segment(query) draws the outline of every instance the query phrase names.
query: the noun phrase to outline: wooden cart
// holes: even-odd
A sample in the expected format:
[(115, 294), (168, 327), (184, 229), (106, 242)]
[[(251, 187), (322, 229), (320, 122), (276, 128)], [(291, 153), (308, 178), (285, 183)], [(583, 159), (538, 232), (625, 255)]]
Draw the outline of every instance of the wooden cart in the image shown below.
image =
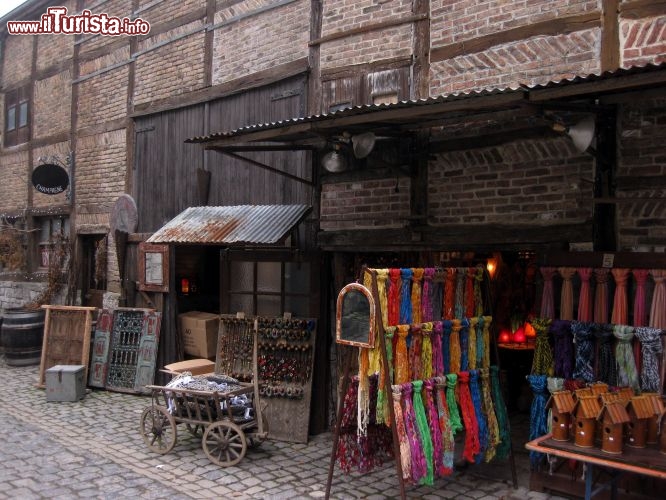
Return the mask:
[[(233, 466), (242, 460), (249, 446), (258, 445), (267, 437), (268, 427), (260, 400), (257, 365), (257, 323), (255, 319), (252, 331), (252, 359), (248, 365), (251, 382), (234, 381), (232, 390), (225, 391), (211, 390), (194, 390), (190, 388), (149, 385), (145, 387), (152, 392), (152, 404), (142, 412), (140, 423), (140, 432), (144, 441), (151, 450), (164, 455), (171, 451), (177, 442), (177, 424), (185, 424), (188, 431), (195, 436), (202, 436), (201, 444), (205, 453), (212, 462), (222, 467)], [(230, 380), (224, 374), (199, 375), (217, 382), (221, 379)], [(245, 404), (239, 406), (235, 404), (240, 399), (246, 399)]]
[[(240, 383), (241, 388), (227, 392), (193, 390), (152, 385), (147, 387), (152, 393), (152, 404), (141, 413), (140, 430), (143, 440), (151, 450), (164, 455), (173, 449), (177, 441), (177, 424), (184, 423), (191, 434), (202, 437), (201, 445), (205, 453), (212, 462), (223, 467), (232, 466), (240, 462), (245, 455), (248, 447), (261, 443), (267, 437), (267, 428), (259, 400), (257, 383)], [(233, 400), (241, 395), (250, 398), (251, 405), (240, 408), (233, 404)]]

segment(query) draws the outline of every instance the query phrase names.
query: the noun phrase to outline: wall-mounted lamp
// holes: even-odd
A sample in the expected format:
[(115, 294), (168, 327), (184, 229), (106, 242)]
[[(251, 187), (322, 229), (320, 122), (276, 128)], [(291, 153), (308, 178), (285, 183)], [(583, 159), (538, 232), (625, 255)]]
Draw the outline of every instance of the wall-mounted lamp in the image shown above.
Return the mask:
[(497, 252), (487, 259), (486, 268), (490, 277), (490, 279), (494, 279), (498, 268), (501, 262), (501, 255)]
[(562, 124), (558, 123), (553, 124), (552, 127), (554, 131), (567, 134), (571, 139), (576, 149), (581, 153), (585, 152), (589, 149), (593, 149), (591, 147), (595, 137), (595, 121), (594, 117), (590, 116), (581, 120), (575, 124), (568, 127)]
[(334, 150), (327, 153), (322, 159), (321, 164), (327, 171), (331, 173), (336, 173), (343, 172), (348, 168), (348, 163), (344, 155), (340, 150), (342, 145), (336, 143), (334, 146)]

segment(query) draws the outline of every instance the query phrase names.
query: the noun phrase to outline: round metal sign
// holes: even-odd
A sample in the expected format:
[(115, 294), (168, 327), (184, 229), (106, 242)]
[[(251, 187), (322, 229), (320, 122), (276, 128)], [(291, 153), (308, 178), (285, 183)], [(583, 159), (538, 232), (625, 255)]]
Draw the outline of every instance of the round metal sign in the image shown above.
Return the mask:
[(133, 198), (128, 194), (122, 194), (116, 201), (112, 209), (110, 216), (110, 225), (112, 230), (116, 230), (128, 233), (132, 233), (136, 230), (138, 223), (138, 213), (136, 204)]
[(66, 170), (60, 165), (53, 163), (46, 163), (38, 166), (32, 171), (32, 183), (36, 190), (47, 195), (56, 195), (64, 192), (67, 188), (69, 184), (69, 176)]

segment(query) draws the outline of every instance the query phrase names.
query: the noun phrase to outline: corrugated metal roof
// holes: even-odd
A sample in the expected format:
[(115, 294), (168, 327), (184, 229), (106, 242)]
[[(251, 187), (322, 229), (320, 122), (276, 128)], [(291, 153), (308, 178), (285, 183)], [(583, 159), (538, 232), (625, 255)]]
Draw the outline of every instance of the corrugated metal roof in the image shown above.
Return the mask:
[(153, 243), (222, 244), (226, 245), (241, 244), (274, 244), (282, 240), (294, 226), (303, 220), (311, 208), (305, 205), (239, 205), (241, 206), (190, 207), (174, 218), (152, 235), (146, 242)]
[(197, 136), (186, 139), (186, 143), (202, 143), (211, 142), (217, 139), (229, 138), (255, 132), (274, 129), (279, 129), (300, 124), (314, 123), (389, 110), (398, 110), (406, 108), (423, 107), (457, 101), (477, 99), (500, 94), (523, 94), (546, 89), (557, 88), (589, 82), (614, 79), (630, 75), (648, 73), (666, 69), (666, 62), (659, 64), (649, 64), (603, 72), (550, 81), (542, 84), (522, 85), (516, 88), (507, 87), (459, 92), (421, 99), (404, 100), (396, 103), (388, 103), (357, 105), (326, 113), (250, 125), (226, 131), (217, 132), (204, 136)]

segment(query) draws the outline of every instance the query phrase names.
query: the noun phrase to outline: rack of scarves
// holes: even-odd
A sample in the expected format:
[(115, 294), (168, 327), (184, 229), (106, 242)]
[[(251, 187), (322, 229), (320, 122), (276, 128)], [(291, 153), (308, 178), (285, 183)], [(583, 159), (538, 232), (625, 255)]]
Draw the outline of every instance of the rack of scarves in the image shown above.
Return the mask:
[(400, 269), (365, 269), (362, 282), (372, 292), (378, 305), (376, 323), (378, 333), (374, 349), (358, 348), (358, 372), (347, 386), (343, 383), (344, 398), (340, 409), (327, 491), (334, 459), (343, 471), (368, 472), (390, 457), (398, 457), (396, 465), (404, 498), (404, 483), (432, 485), (435, 479), (451, 475), (454, 470), (456, 435), (464, 432), (464, 449), (458, 450), (466, 462), (475, 464), (510, 458), (514, 484), (516, 480), (508, 417), (499, 382), (499, 368), (490, 362), (492, 316), (485, 315), (480, 285), (485, 276), (482, 268), (406, 268)]
[[(542, 267), (540, 271), (544, 281), (540, 318), (531, 321), (537, 333), (532, 369), (528, 381), (533, 391), (530, 426), (530, 441), (548, 432), (548, 418), (545, 405), (550, 393), (563, 388), (575, 389), (601, 381), (613, 388), (629, 386), (636, 395), (645, 392), (663, 394), (665, 378), (666, 304), (666, 270), (657, 269)], [(558, 275), (562, 278), (558, 318), (556, 313), (553, 281)], [(545, 457), (536, 452), (530, 452), (532, 469), (538, 469)], [(577, 274), (580, 282), (576, 311), (573, 281)]]

